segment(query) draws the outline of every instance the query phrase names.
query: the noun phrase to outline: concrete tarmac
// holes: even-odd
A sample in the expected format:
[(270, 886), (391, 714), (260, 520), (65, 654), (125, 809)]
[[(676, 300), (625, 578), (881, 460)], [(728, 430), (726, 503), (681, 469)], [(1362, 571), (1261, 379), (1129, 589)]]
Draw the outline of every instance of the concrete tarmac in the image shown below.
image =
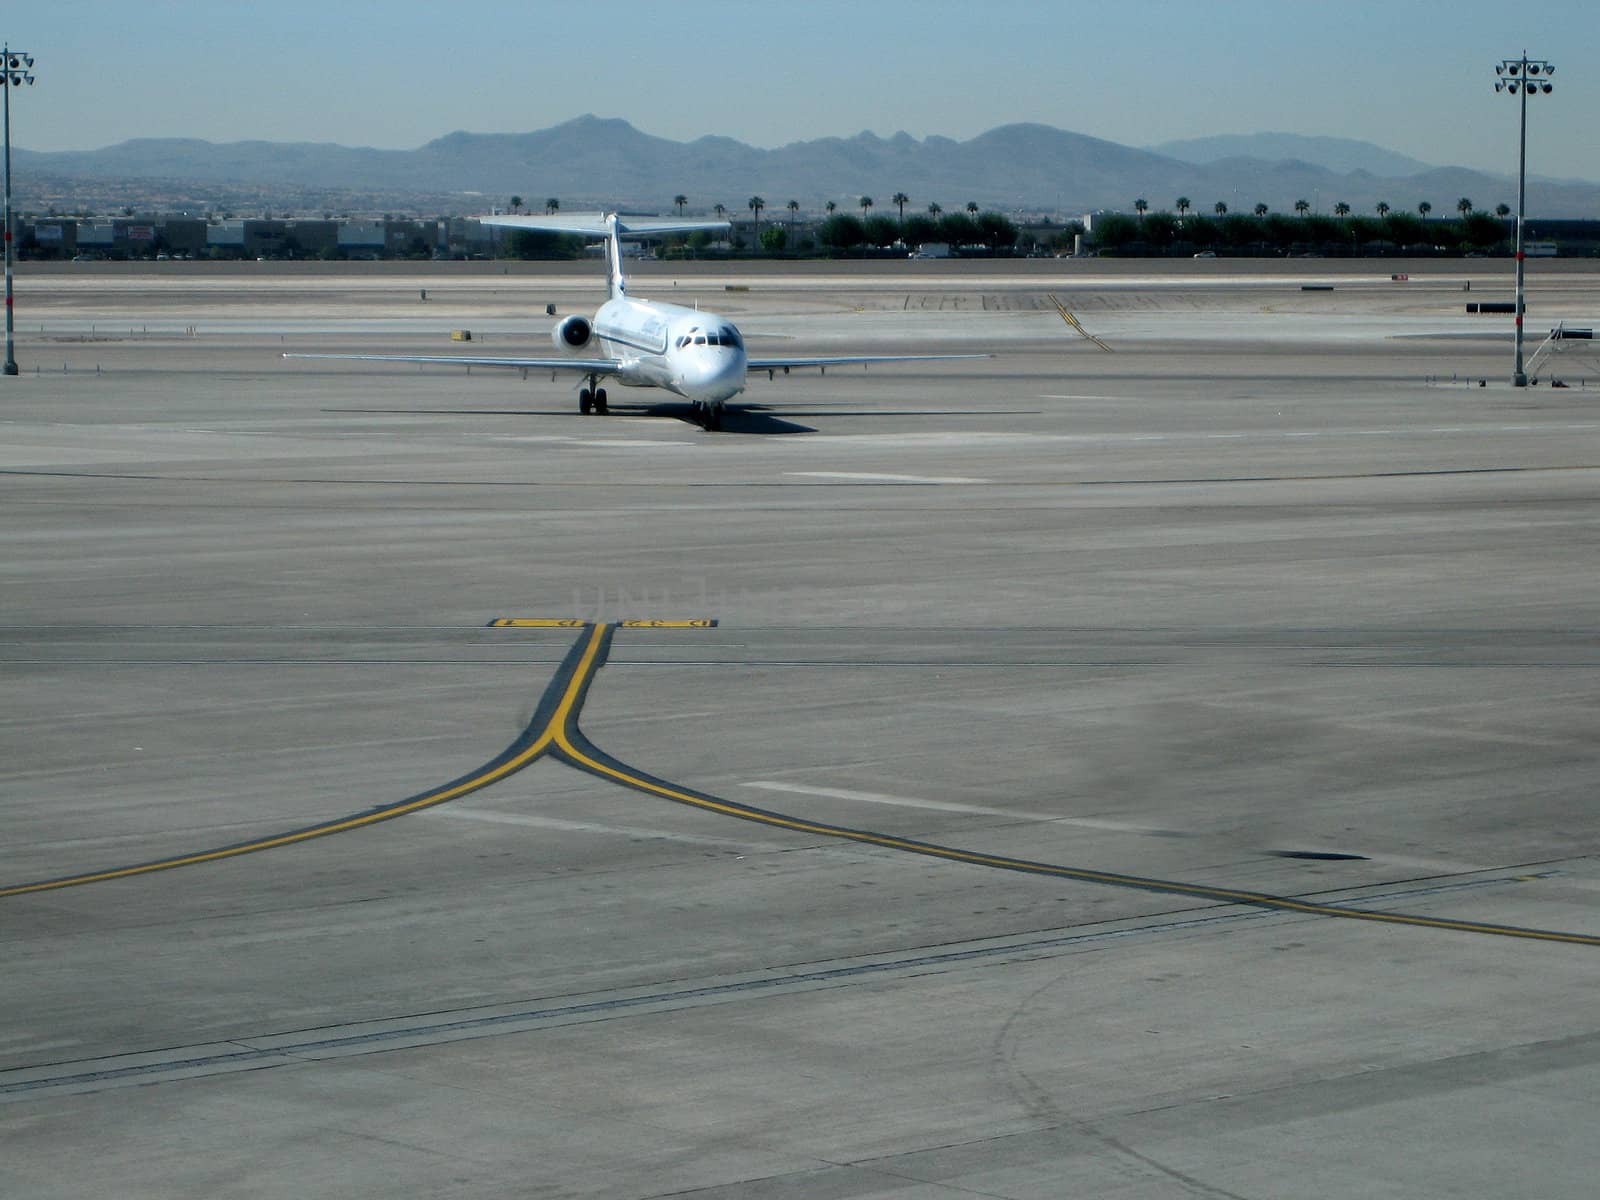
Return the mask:
[[(547, 353), (549, 319), (598, 299), (595, 267), (63, 267), (18, 273), (19, 378), (0, 380), (0, 1005), (0, 1196), (916, 1198), (1592, 1195), (1600, 1098), (1600, 833), (1595, 826), (1600, 362), (1576, 341), (1540, 366), (1538, 387), (1511, 389), (1510, 318), (1464, 312), (1510, 291), (1506, 262), (641, 264), (633, 290), (732, 315), (758, 351), (995, 351), (994, 359), (756, 378), (721, 435), (701, 432), (674, 398), (613, 387), (611, 417), (579, 417), (573, 381), (544, 373), (282, 360), (283, 350)], [(1600, 325), (1600, 271), (1531, 263), (1528, 355), (1553, 324)]]

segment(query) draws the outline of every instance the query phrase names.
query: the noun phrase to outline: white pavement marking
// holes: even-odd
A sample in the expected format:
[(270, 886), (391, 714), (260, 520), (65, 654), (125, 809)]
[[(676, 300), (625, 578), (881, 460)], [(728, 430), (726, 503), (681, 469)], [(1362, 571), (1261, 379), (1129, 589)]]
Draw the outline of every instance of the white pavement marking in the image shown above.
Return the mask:
[(750, 842), (733, 835), (721, 838), (699, 836), (640, 827), (614, 826), (487, 810), (456, 807), (439, 807), (420, 811), (415, 816), (464, 820), (523, 826), (570, 832), (593, 833), (643, 839), (665, 840), (722, 847), (761, 848), (778, 849), (775, 844)]
[(758, 780), (745, 782), (744, 786), (770, 791), (810, 795), (865, 803), (957, 813), (999, 816), (1042, 823), (1061, 824), (1115, 832), (1164, 833), (1168, 831), (1131, 823), (1091, 818), (1060, 817), (1042, 813), (890, 795), (881, 793), (801, 785), (777, 781)]
[(950, 476), (946, 477), (862, 472), (828, 471), (789, 471), (784, 475), (846, 481), (927, 484), (983, 484), (991, 481), (983, 478)]

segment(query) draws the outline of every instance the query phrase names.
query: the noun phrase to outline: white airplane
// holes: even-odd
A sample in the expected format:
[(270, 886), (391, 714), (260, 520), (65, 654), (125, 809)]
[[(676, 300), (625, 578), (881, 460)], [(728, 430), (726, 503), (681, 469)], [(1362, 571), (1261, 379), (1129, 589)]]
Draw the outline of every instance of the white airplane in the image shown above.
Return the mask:
[(986, 354), (801, 357), (750, 357), (734, 322), (713, 312), (629, 297), (622, 267), (621, 238), (693, 231), (727, 232), (731, 223), (626, 217), (614, 214), (541, 216), (497, 215), (477, 218), (482, 224), (605, 239), (609, 297), (592, 318), (576, 314), (563, 318), (551, 332), (560, 357), (357, 354), (284, 354), (288, 358), (408, 362), (576, 371), (588, 377), (578, 394), (579, 412), (605, 414), (609, 408), (603, 380), (612, 379), (625, 386), (662, 388), (690, 401), (699, 422), (708, 430), (721, 429), (726, 403), (745, 389), (748, 373), (871, 363), (986, 358)]

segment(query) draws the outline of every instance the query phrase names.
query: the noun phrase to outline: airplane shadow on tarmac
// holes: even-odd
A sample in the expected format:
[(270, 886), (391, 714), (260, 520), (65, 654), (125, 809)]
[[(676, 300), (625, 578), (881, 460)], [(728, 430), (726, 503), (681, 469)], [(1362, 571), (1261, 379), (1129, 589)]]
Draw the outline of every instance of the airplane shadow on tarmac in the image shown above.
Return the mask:
[[(814, 410), (785, 409), (781, 416), (765, 405), (749, 404), (727, 406), (721, 432), (757, 436), (779, 436), (818, 432), (817, 427), (796, 422), (791, 417), (869, 419), (951, 416), (956, 417), (972, 416), (969, 410), (860, 410), (841, 408)], [(604, 416), (582, 416), (567, 407), (531, 410), (403, 409), (375, 408), (331, 408), (320, 410), (328, 414), (535, 417), (562, 417), (604, 422)], [(675, 420), (699, 428), (691, 406), (681, 403), (630, 405), (612, 402), (610, 406), (610, 416), (641, 416)], [(1038, 415), (1038, 410), (985, 411), (988, 416), (1015, 416)]]

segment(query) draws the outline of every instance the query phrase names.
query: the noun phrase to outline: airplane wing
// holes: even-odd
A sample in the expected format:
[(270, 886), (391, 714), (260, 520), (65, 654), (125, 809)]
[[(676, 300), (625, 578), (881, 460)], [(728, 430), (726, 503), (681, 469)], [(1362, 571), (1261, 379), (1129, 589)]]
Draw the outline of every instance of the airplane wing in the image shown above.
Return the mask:
[(748, 358), (748, 371), (765, 371), (848, 365), (917, 361), (942, 361), (984, 359), (992, 358), (993, 354), (983, 353), (969, 354), (881, 355), (781, 358)]
[(286, 353), (282, 356), (287, 359), (318, 359), (401, 362), (469, 366), (486, 366), (546, 370), (574, 370), (582, 373), (607, 375), (616, 373), (624, 365), (618, 358), (584, 358), (562, 357), (539, 358), (439, 355), (351, 354)]

